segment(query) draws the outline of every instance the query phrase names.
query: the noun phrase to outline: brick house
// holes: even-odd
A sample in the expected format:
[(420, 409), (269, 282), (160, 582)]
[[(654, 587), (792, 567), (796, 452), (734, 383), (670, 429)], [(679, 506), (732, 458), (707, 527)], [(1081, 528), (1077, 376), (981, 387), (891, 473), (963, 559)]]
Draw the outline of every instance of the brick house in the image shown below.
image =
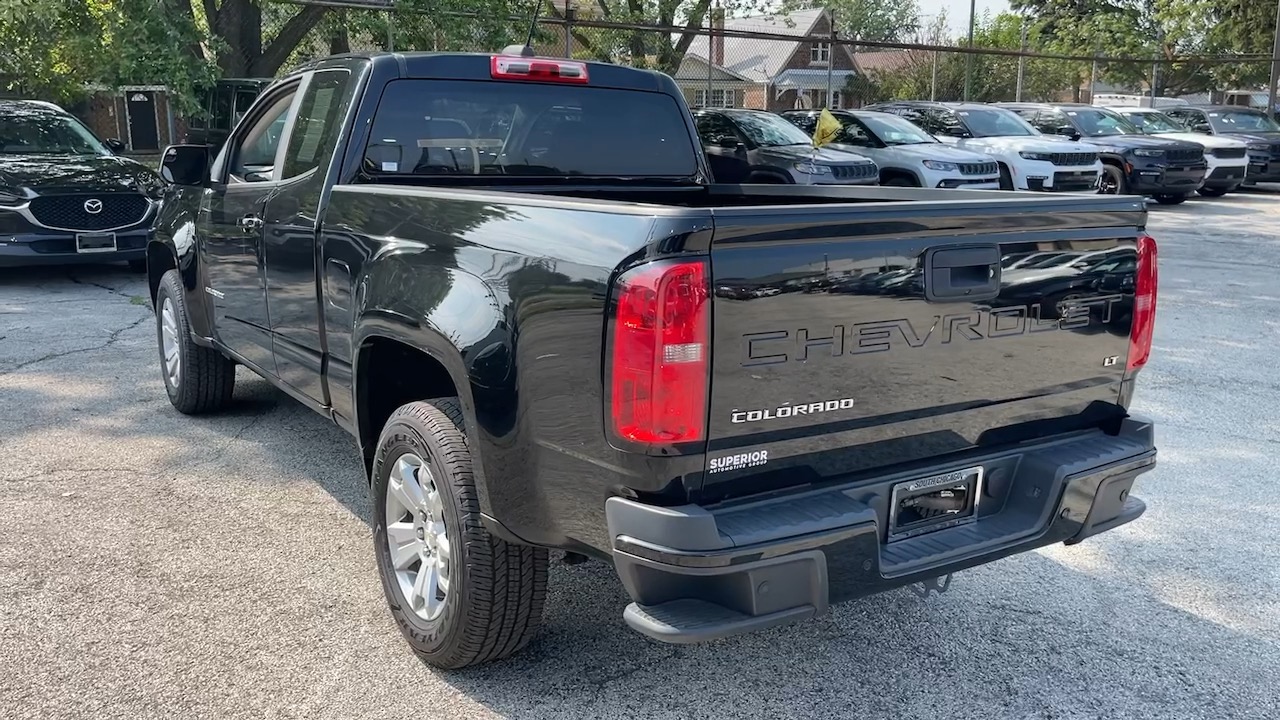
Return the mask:
[[(677, 73), (677, 80), (694, 105), (699, 92), (706, 94), (706, 75), (698, 76), (698, 69), (712, 73), (710, 104), (727, 104), (731, 99), (729, 90), (732, 85), (732, 100), (737, 106), (775, 111), (799, 108), (826, 107), (829, 95), (833, 107), (850, 107), (853, 101), (840, 95), (847, 80), (860, 74), (854, 57), (847, 46), (810, 38), (831, 37), (831, 16), (822, 8), (783, 14), (728, 19), (714, 17), (713, 27), (738, 32), (796, 36), (796, 41), (725, 36), (699, 37), (691, 44), (685, 60), (690, 72)], [(717, 93), (717, 84), (723, 85), (725, 89)]]

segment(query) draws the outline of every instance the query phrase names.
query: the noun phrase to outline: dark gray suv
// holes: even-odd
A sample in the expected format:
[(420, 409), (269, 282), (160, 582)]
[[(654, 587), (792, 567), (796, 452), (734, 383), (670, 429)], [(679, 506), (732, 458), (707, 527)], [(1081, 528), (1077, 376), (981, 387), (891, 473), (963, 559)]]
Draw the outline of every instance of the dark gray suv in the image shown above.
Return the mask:
[(875, 162), (859, 154), (825, 148), (814, 150), (809, 135), (778, 115), (755, 109), (694, 109), (693, 115), (711, 170), (717, 182), (734, 183), (852, 184), (861, 185), (878, 185), (879, 170)]

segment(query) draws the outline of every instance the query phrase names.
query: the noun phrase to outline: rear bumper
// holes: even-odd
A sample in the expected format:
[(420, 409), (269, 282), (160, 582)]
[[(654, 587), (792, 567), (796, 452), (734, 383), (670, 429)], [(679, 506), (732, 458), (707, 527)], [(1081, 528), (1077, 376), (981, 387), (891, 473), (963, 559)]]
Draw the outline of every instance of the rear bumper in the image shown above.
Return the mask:
[(119, 262), (145, 258), (147, 243), (153, 231), (145, 227), (115, 232), (117, 250), (110, 252), (76, 252), (75, 233), (61, 233), (53, 231), (12, 235), (0, 235), (0, 267)]
[[(885, 477), (718, 508), (649, 506), (620, 498), (607, 500), (606, 509), (615, 567), (633, 601), (623, 615), (632, 628), (659, 641), (678, 643), (700, 642), (802, 620), (824, 612), (831, 604), (920, 582), (1057, 542), (1072, 544), (1139, 518), (1146, 506), (1129, 494), (1135, 478), (1156, 465), (1152, 423), (1130, 417), (1116, 436), (1090, 432)], [(979, 465), (988, 477), (979, 499), (977, 521), (886, 544), (890, 489), (900, 482)]]

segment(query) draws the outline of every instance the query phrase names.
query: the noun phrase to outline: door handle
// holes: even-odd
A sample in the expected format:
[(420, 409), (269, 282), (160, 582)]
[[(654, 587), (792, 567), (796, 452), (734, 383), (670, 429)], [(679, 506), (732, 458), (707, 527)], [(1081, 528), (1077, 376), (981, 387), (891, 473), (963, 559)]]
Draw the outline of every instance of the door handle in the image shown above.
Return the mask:
[(237, 224), (243, 232), (248, 233), (256, 232), (261, 230), (264, 224), (262, 219), (254, 215), (250, 214), (238, 219)]
[(995, 244), (936, 248), (927, 251), (924, 258), (925, 270), (924, 284), (926, 300), (934, 302), (980, 302), (992, 300), (998, 296), (1001, 288), (1001, 256), (999, 246)]

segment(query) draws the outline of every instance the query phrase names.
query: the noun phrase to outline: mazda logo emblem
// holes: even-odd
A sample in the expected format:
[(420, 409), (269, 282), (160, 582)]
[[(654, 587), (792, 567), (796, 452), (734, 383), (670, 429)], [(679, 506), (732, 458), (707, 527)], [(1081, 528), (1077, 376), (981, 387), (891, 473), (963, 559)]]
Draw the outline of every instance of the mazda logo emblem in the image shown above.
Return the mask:
[(86, 200), (83, 206), (86, 213), (95, 215), (101, 212), (103, 208), (103, 202), (98, 198)]

